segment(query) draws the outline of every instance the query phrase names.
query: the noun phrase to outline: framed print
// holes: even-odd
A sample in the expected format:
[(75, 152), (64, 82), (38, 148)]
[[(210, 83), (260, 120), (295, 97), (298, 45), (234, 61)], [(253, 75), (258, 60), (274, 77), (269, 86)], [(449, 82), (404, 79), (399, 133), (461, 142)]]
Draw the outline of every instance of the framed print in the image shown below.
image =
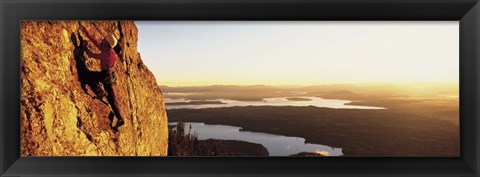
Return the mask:
[(479, 176), (479, 150), (478, 84), (479, 4), (472, 0), (452, 1), (448, 0), (436, 1), (398, 0), (386, 2), (378, 1), (238, 1), (104, 1), (1, 1), (1, 43), (1, 176), (118, 176), (263, 176), (356, 176), (361, 175), (406, 176)]

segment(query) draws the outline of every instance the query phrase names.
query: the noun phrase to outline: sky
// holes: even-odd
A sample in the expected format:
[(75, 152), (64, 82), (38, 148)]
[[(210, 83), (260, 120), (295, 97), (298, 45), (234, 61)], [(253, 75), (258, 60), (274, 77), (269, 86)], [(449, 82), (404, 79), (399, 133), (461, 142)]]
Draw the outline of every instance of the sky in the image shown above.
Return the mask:
[(154, 74), (159, 85), (178, 86), (221, 85), (310, 85), (360, 83), (458, 83), (459, 73), (459, 21), (437, 22), (340, 22), (312, 21), (308, 22), (296, 21), (285, 22), (251, 21), (135, 21), (138, 29), (138, 50), (145, 64)]

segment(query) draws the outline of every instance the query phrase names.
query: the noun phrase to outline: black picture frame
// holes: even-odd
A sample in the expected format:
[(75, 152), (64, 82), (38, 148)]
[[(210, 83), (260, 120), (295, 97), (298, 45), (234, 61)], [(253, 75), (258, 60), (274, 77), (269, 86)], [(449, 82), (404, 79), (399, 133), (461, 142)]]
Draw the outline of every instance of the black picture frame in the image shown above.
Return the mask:
[[(289, 0), (160, 0), (156, 1), (146, 0), (86, 1), (76, 0), (0, 0), (0, 37), (1, 41), (0, 56), (0, 93), (1, 97), (0, 108), (0, 176), (189, 176), (480, 176), (479, 153), (480, 146), (479, 135), (479, 93), (480, 9), (479, 0)], [(461, 156), (446, 158), (356, 158), (351, 157), (333, 158), (270, 157), (189, 157), (185, 158), (171, 157), (20, 157), (20, 81), (20, 20), (257, 20), (400, 20), (427, 21), (447, 20), (460, 22), (460, 112)]]

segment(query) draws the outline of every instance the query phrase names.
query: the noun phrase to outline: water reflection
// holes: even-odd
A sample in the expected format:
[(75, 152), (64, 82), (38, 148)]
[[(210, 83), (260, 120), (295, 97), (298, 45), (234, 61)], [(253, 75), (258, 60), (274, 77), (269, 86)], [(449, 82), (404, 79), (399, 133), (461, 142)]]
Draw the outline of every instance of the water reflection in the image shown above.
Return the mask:
[[(214, 108), (228, 107), (239, 106), (311, 106), (332, 108), (353, 109), (386, 109), (383, 107), (366, 106), (352, 105), (346, 105), (352, 101), (347, 100), (325, 99), (318, 97), (294, 97), (296, 98), (307, 99), (305, 100), (298, 100), (294, 101), (286, 99), (292, 97), (276, 97), (274, 98), (266, 98), (261, 101), (242, 101), (225, 99), (203, 100), (206, 101), (219, 101), (226, 104), (206, 104), (184, 105), (186, 104), (178, 105), (167, 105), (167, 109), (179, 109), (184, 108), (191, 109)], [(178, 98), (174, 99), (170, 98), (165, 98), (165, 102), (168, 103), (188, 102), (192, 100), (184, 98)]]
[[(290, 137), (265, 133), (244, 131), (240, 131), (241, 127), (221, 125), (209, 125), (202, 123), (198, 123), (186, 122), (185, 125), (186, 128), (185, 133), (189, 133), (188, 128), (192, 126), (191, 134), (195, 133), (200, 140), (212, 139), (231, 140), (236, 140), (254, 143), (261, 144), (269, 151), (270, 156), (287, 156), (300, 153), (301, 152), (307, 152), (321, 154), (327, 156), (338, 156), (343, 155), (341, 148), (335, 148), (325, 145), (305, 143), (305, 139), (298, 137)], [(176, 122), (172, 122), (168, 125), (176, 125)]]

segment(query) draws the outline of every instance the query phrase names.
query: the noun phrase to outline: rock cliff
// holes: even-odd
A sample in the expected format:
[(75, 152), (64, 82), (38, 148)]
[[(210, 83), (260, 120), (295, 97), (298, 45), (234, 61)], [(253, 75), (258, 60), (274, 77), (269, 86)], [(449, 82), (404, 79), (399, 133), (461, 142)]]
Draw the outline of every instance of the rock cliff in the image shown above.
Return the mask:
[[(137, 49), (137, 29), (133, 21), (102, 21), (90, 22), (68, 21), (22, 21), (21, 27), (21, 154), (29, 156), (167, 156), (168, 136), (167, 117), (162, 94), (153, 75), (143, 63)], [(107, 100), (97, 96), (95, 88), (104, 88), (100, 85), (92, 83), (86, 72), (100, 71), (100, 61), (87, 57), (80, 44), (83, 40), (88, 41), (87, 47), (96, 53), (100, 52), (80, 29), (80, 23), (101, 41), (106, 34), (114, 34), (119, 41), (115, 50), (119, 57), (114, 68), (117, 74), (117, 83), (113, 85), (120, 103), (120, 108), (124, 114), (125, 124), (116, 130), (111, 128), (114, 114)]]

